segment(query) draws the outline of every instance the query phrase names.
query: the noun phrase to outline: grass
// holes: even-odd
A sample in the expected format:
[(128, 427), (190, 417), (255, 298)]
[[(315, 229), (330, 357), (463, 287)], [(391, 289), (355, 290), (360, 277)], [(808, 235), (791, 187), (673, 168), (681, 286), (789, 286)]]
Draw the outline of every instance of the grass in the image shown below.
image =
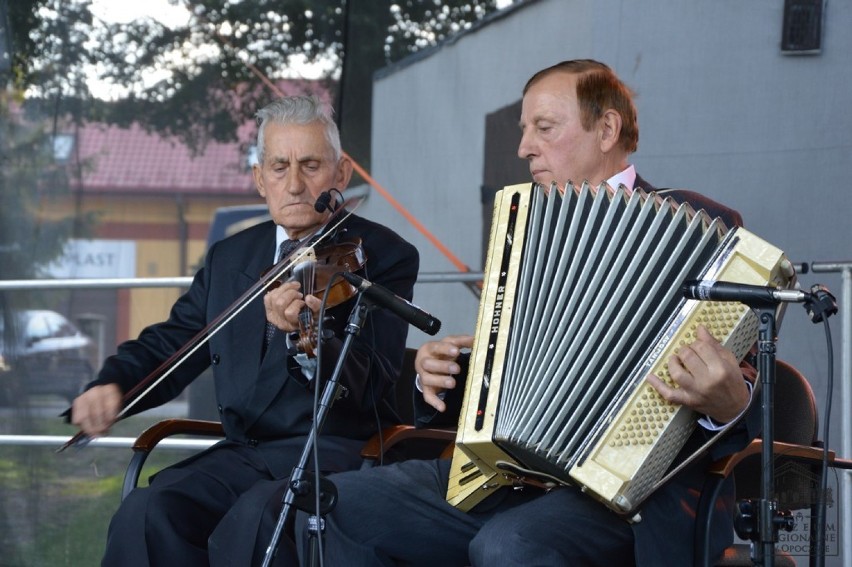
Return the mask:
[[(73, 567), (99, 565), (110, 519), (119, 504), (124, 473), (131, 456), (130, 449), (95, 448), (71, 449), (57, 455), (52, 447), (0, 446), (0, 567)], [(0, 416), (0, 434), (72, 435), (76, 429), (53, 416), (41, 417), (26, 409)], [(132, 416), (115, 425), (112, 436), (134, 437), (161, 417)], [(162, 451), (153, 453), (140, 478), (145, 479), (156, 471), (191, 453), (182, 451)]]

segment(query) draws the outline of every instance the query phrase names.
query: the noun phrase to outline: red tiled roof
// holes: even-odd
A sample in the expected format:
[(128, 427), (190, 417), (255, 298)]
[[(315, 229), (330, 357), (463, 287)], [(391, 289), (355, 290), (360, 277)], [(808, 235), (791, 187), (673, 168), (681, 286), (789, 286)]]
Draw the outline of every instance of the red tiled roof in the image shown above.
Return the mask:
[[(83, 163), (82, 182), (84, 192), (161, 193), (255, 194), (251, 171), (247, 164), (246, 146), (255, 142), (256, 126), (252, 121), (240, 127), (238, 136), (241, 141), (232, 143), (208, 142), (202, 152), (195, 156), (177, 137), (165, 138), (156, 133), (148, 133), (136, 124), (127, 129), (101, 124), (87, 124), (78, 130), (80, 157)], [(328, 100), (328, 93), (316, 83), (309, 81), (284, 81), (279, 87), (286, 94), (315, 91), (321, 99)]]
[(133, 193), (137, 192), (240, 193), (254, 192), (250, 170), (247, 166), (245, 151), (241, 152), (239, 143), (209, 142), (201, 154), (194, 156), (184, 144), (175, 138), (164, 138), (155, 133), (148, 133), (136, 124), (127, 129), (99, 124), (89, 124), (79, 129), (80, 158), (83, 162), (82, 183), (85, 192), (114, 192)]

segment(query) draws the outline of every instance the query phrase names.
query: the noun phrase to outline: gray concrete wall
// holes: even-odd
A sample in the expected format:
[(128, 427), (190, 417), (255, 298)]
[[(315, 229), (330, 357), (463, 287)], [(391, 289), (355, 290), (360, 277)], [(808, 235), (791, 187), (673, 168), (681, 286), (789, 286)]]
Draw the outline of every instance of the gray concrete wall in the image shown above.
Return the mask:
[[(640, 147), (633, 161), (641, 175), (657, 186), (694, 189), (740, 210), (749, 229), (784, 250), (793, 262), (852, 260), (849, 193), (846, 173), (852, 152), (852, 11), (850, 1), (828, 2), (825, 8), (822, 54), (791, 56), (780, 53), (783, 1), (697, 0), (540, 0), (515, 9), (451, 43), (379, 75), (374, 84), (373, 176), (472, 269), (479, 269), (480, 240), (479, 187), (482, 180), (484, 115), (518, 100), (524, 82), (534, 71), (564, 59), (591, 57), (608, 63), (636, 91), (640, 122)], [(800, 306), (792, 305), (780, 333), (779, 356), (799, 367), (812, 381), (823, 412), (827, 369), (824, 331), (810, 322)], [(447, 333), (469, 332), (475, 325), (477, 302), (464, 288), (419, 284), (414, 301), (443, 320)], [(363, 212), (390, 225), (420, 248), (423, 271), (452, 271), (453, 266), (378, 195), (373, 194)], [(840, 447), (840, 414), (851, 410), (840, 406), (840, 317), (832, 319), (836, 363), (831, 447)], [(799, 278), (804, 287), (820, 281), (840, 296), (840, 275), (808, 274)], [(425, 336), (413, 331), (410, 343), (418, 346)], [(526, 181), (507, 178), (506, 184)]]

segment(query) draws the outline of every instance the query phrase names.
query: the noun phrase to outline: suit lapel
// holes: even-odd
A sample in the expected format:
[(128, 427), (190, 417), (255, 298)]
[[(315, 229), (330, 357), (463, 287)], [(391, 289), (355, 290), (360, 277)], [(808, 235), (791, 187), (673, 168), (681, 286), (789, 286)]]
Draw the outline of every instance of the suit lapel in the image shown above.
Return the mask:
[[(251, 375), (256, 377), (247, 393), (247, 410), (245, 427), (246, 431), (251, 427), (269, 406), (284, 386), (289, 376), (286, 361), (287, 346), (285, 332), (279, 330), (273, 336), (261, 361), (256, 356), (254, 370)], [(262, 353), (265, 337), (266, 319), (262, 296), (250, 306), (252, 319), (250, 335), (250, 346), (258, 353)], [(273, 224), (265, 245), (261, 247), (263, 255), (257, 255), (246, 268), (250, 271), (256, 271), (258, 279), (262, 272), (271, 267), (275, 251), (275, 225)]]
[(247, 410), (245, 429), (249, 430), (257, 420), (276, 398), (289, 379), (287, 360), (287, 349), (286, 332), (278, 331), (273, 336), (262, 361), (253, 387), (248, 395)]
[[(228, 331), (225, 339), (228, 351), (233, 353), (240, 362), (238, 366), (229, 369), (224, 386), (233, 392), (232, 396), (245, 401), (247, 429), (267, 407), (287, 378), (286, 357), (282, 356), (279, 365), (274, 363), (272, 352), (286, 353), (286, 333), (276, 333), (264, 361), (260, 360), (264, 338), (266, 319), (262, 295), (256, 298), (232, 321), (227, 326)], [(269, 221), (269, 227), (258, 240), (259, 245), (252, 247), (252, 251), (245, 255), (242, 262), (233, 266), (234, 272), (230, 279), (232, 288), (230, 292), (235, 299), (259, 281), (264, 271), (271, 267), (275, 244), (275, 224)], [(276, 339), (282, 343), (276, 345)]]

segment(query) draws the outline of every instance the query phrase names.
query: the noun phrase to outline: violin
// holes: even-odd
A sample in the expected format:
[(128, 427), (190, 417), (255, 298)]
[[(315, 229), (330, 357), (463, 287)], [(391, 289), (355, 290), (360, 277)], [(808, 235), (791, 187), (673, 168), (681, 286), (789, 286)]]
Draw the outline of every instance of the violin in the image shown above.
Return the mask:
[[(333, 276), (340, 272), (354, 272), (363, 268), (367, 259), (359, 237), (334, 243), (300, 250), (293, 255), (298, 258), (285, 281), (299, 281), (303, 295), (312, 295), (325, 302), (327, 308), (335, 307), (350, 299), (357, 293), (357, 289), (345, 279)], [(299, 317), (298, 349), (310, 358), (315, 358), (318, 338), (318, 325), (310, 308), (306, 306), (301, 310)]]

